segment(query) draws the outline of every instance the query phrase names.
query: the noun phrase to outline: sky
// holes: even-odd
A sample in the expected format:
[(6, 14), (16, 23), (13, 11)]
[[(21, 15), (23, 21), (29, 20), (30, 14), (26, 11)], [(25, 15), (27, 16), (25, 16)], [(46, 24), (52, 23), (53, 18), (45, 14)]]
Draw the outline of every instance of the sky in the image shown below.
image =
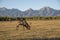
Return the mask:
[(31, 8), (35, 10), (37, 10), (46, 6), (56, 9), (60, 9), (60, 0), (0, 0), (0, 7), (5, 7), (9, 9), (15, 8), (23, 11), (28, 9)]

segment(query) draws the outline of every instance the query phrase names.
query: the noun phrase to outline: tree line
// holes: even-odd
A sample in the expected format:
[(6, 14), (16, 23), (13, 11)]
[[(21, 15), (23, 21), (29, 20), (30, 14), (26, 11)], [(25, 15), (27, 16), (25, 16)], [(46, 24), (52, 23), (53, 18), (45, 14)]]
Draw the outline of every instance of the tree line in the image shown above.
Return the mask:
[(0, 21), (15, 21), (16, 19), (17, 18), (9, 17), (5, 16), (7, 17), (0, 17)]
[(51, 17), (47, 16), (48, 17), (44, 16), (46, 17), (26, 17), (27, 20), (60, 20), (60, 16), (49, 16)]
[(25, 18), (27, 20), (60, 20), (60, 16), (56, 16), (44, 17), (11, 17), (5, 16), (7, 17), (0, 17), (0, 21), (15, 21), (19, 19), (17, 18)]

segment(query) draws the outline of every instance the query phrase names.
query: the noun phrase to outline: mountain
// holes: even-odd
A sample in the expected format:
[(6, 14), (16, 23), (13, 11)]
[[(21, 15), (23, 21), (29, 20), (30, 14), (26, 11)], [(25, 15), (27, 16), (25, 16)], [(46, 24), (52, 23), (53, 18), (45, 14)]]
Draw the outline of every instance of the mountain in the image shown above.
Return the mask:
[(0, 9), (0, 16), (10, 16), (11, 17), (22, 16), (22, 12), (20, 10), (16, 9), (13, 8), (13, 9), (1, 8)]
[(0, 8), (0, 16), (4, 16), (17, 17), (25, 17), (38, 16), (60, 16), (60, 10), (58, 10), (48, 7), (44, 7), (38, 10), (34, 10), (30, 8), (27, 10), (23, 11), (16, 9), (12, 8), (14, 9), (8, 9), (4, 7), (2, 8)]

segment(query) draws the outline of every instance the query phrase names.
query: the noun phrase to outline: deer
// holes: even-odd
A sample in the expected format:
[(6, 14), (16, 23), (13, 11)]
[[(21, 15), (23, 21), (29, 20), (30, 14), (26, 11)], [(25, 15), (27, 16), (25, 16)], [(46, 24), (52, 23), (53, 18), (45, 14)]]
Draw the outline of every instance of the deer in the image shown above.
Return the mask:
[(25, 18), (18, 18), (16, 19), (20, 21), (18, 25), (17, 26), (17, 30), (19, 27), (19, 25), (21, 25), (27, 29), (30, 30), (30, 26), (27, 22)]

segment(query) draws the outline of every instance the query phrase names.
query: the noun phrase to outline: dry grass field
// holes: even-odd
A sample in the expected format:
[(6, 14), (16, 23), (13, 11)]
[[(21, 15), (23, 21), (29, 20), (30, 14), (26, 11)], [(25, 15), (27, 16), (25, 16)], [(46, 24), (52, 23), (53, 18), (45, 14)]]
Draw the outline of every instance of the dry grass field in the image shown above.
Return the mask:
[(21, 25), (17, 31), (16, 28), (17, 24), (18, 26), (18, 21), (11, 21), (13, 22), (5, 21), (0, 21), (0, 40), (14, 40), (28, 38), (55, 38), (56, 36), (56, 38), (60, 37), (60, 20), (31, 20), (27, 21), (28, 23), (31, 27), (31, 28), (32, 29), (28, 30), (22, 26)]

